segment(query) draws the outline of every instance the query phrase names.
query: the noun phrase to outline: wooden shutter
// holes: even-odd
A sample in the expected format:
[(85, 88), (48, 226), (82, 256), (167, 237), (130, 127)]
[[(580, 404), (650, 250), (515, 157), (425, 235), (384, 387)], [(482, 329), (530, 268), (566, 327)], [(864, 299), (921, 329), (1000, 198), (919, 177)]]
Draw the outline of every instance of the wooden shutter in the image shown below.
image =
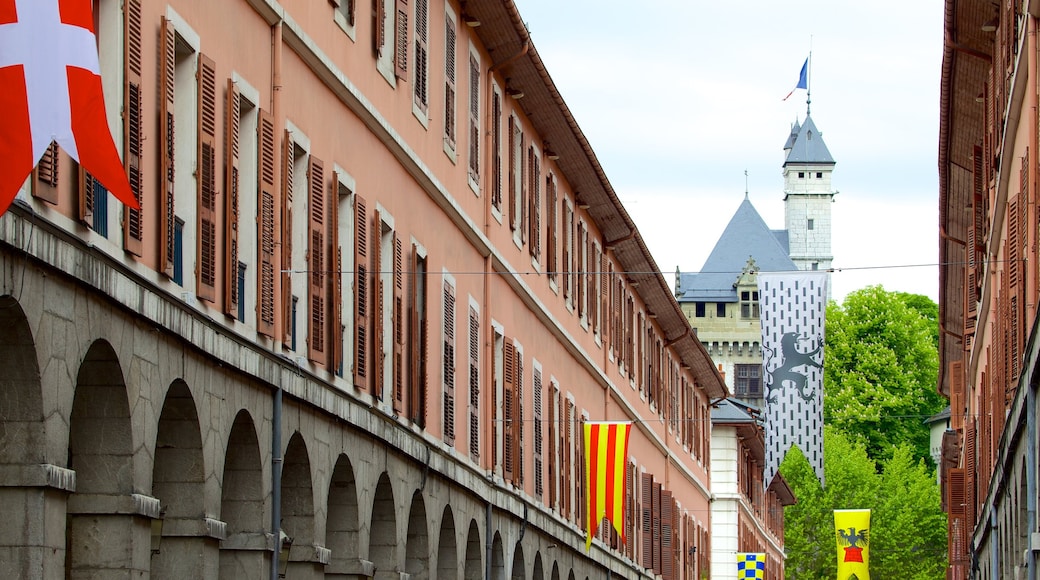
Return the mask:
[(573, 300), (573, 278), (574, 274), (573, 261), (573, 238), (571, 229), (573, 226), (573, 212), (565, 198), (561, 200), (562, 207), (560, 229), (563, 234), (564, 240), (562, 251), (562, 258), (561, 265), (563, 269), (563, 291), (565, 300), (571, 304)]
[(58, 179), (59, 175), (58, 152), (59, 148), (56, 142), (52, 141), (38, 162), (32, 173), (32, 195), (42, 201), (53, 204), (58, 204)]
[(274, 121), (270, 113), (261, 109), (258, 114), (257, 137), (259, 146), (258, 163), (259, 229), (260, 238), (258, 279), (259, 297), (257, 308), (257, 329), (259, 333), (270, 338), (274, 338), (275, 328), (275, 230), (276, 225), (275, 212), (275, 179), (276, 151)]
[(469, 60), (469, 78), (470, 82), (469, 91), (468, 123), (469, 127), (469, 157), (468, 172), (471, 179), (479, 182), (480, 170), (480, 140), (479, 117), (480, 73), (480, 67), (475, 55), (471, 54)]
[(343, 354), (343, 260), (339, 234), (339, 176), (334, 171), (334, 178), (331, 183), (329, 207), (330, 211), (329, 222), (329, 234), (328, 257), (335, 260), (334, 267), (329, 278), (329, 286), (328, 308), (331, 319), (328, 325), (329, 343), (330, 350), (329, 357), (329, 368), (332, 372), (342, 376), (344, 355)]
[(624, 502), (624, 520), (623, 524), (624, 536), (624, 553), (629, 559), (634, 559), (636, 505), (635, 499), (637, 481), (636, 478), (636, 465), (630, 461), (626, 461), (626, 486)]
[(655, 481), (652, 484), (652, 497), (651, 495), (652, 507), (651, 513), (652, 521), (652, 527), (651, 531), (652, 537), (652, 557), (653, 569), (656, 574), (663, 574), (662, 550), (661, 552), (662, 544), (661, 540), (662, 536), (662, 485)]
[(225, 314), (236, 318), (240, 301), (238, 280), (239, 244), (238, 240), (240, 196), (239, 185), (240, 133), (240, 95), (236, 84), (230, 77), (227, 82), (227, 98), (225, 123), (226, 132), (224, 145), (225, 149), (225, 227), (224, 263), (225, 281), (224, 288)]
[[(88, 227), (93, 228), (94, 224), (95, 200), (100, 184), (95, 180), (93, 176), (77, 164), (77, 195), (78, 217), (79, 221)], [(102, 187), (99, 193), (107, 195)]]
[(385, 43), (386, 12), (385, 5), (385, 0), (373, 0), (373, 27), (374, 31), (373, 38), (373, 49), (377, 58), (382, 57)]
[[(197, 293), (199, 298), (213, 303), (216, 299), (217, 236), (216, 231), (217, 208), (216, 137), (217, 107), (215, 66), (213, 61), (200, 53), (198, 60), (198, 152), (199, 176), (197, 180), (198, 238)], [(237, 277), (237, 265), (234, 272), (225, 272), (225, 275), (233, 279)]]
[[(123, 99), (123, 140), (124, 162), (132, 192), (141, 210), (124, 207), (123, 230), (123, 244), (126, 251), (140, 257), (143, 253), (142, 213), (144, 206), (142, 202), (142, 133), (143, 119), (141, 85), (141, 44), (142, 38), (141, 15), (141, 0), (126, 0), (124, 4), (124, 67), (125, 85)], [(91, 225), (93, 225), (93, 216), (91, 212)], [(163, 141), (160, 137), (160, 148)]]
[(492, 125), (491, 129), (492, 137), (492, 182), (491, 186), (492, 192), (492, 206), (501, 212), (502, 210), (502, 164), (501, 147), (502, 143), (501, 134), (501, 118), (502, 114), (501, 99), (501, 95), (496, 91), (492, 91)]
[(369, 389), (368, 354), (370, 338), (369, 331), (368, 286), (368, 243), (369, 245), (367, 203), (363, 197), (355, 195), (355, 211), (354, 268), (353, 291), (354, 298), (353, 313), (354, 337), (353, 381), (356, 388), (364, 390)]
[(519, 225), (519, 216), (517, 210), (517, 198), (518, 194), (516, 185), (517, 159), (515, 142), (517, 138), (515, 126), (516, 122), (514, 117), (510, 114), (508, 122), (508, 170), (507, 181), (508, 201), (510, 216), (509, 221), (511, 230), (515, 230)]
[(539, 158), (532, 144), (529, 149), (528, 162), (529, 203), (530, 211), (529, 227), (530, 235), (530, 253), (537, 261), (541, 256), (541, 246), (540, 242), (541, 226), (541, 216), (540, 212), (541, 204), (540, 187), (541, 179)]
[(547, 413), (548, 443), (550, 448), (547, 454), (548, 460), (548, 480), (549, 484), (548, 503), (549, 508), (553, 510), (558, 509), (558, 495), (557, 491), (559, 484), (559, 472), (557, 460), (557, 449), (558, 443), (557, 439), (558, 423), (559, 419), (557, 413), (557, 393), (551, 384), (549, 394), (547, 398)]
[(384, 350), (384, 314), (385, 310), (384, 297), (384, 279), (389, 273), (383, 271), (382, 252), (382, 223), (380, 211), (377, 209), (373, 214), (371, 226), (371, 241), (370, 271), (374, 274), (371, 278), (371, 340), (370, 347), (372, 359), (371, 363), (371, 380), (372, 394), (378, 399), (382, 400), (384, 385), (384, 362), (386, 354)]
[(470, 457), (477, 460), (480, 455), (480, 399), (479, 376), (479, 314), (472, 305), (469, 309), (469, 416)]
[(521, 125), (518, 122), (515, 126), (517, 134), (514, 144), (517, 148), (516, 155), (517, 162), (516, 175), (519, 200), (519, 223), (518, 225), (521, 242), (526, 243), (529, 236), (528, 226), (529, 228), (529, 185), (525, 179), (527, 167), (525, 162), (524, 147), (525, 142), (523, 133), (521, 129)]
[(393, 311), (392, 315), (393, 337), (393, 407), (395, 414), (399, 415), (403, 412), (405, 379), (404, 372), (404, 279), (403, 250), (402, 243), (395, 232), (393, 238)]
[(410, 306), (409, 369), (409, 391), (408, 410), (412, 421), (421, 427), (425, 425), (426, 390), (427, 386), (426, 365), (426, 349), (427, 326), (425, 305), (426, 301), (425, 291), (426, 285), (425, 264), (421, 263), (417, 245), (412, 244), (412, 249), (410, 266), (411, 278), (409, 302)]
[(326, 344), (326, 282), (325, 278), (326, 264), (326, 209), (324, 171), (323, 162), (313, 155), (309, 155), (308, 174), (309, 197), (308, 202), (308, 237), (309, 243), (307, 259), (308, 263), (308, 287), (309, 301), (308, 358), (318, 365), (325, 365), (327, 361)]
[(454, 410), (455, 406), (454, 393), (455, 371), (455, 291), (449, 282), (445, 281), (443, 287), (443, 426), (444, 440), (449, 446), (454, 445), (455, 430), (454, 425)]
[(517, 486), (522, 486), (524, 479), (524, 469), (523, 420), (523, 366), (522, 353), (516, 348), (514, 407), (513, 425), (514, 433), (514, 481)]
[(395, 74), (398, 79), (407, 80), (408, 64), (408, 50), (410, 43), (409, 11), (408, 0), (395, 0), (396, 6), (395, 33), (395, 50), (394, 54), (395, 68)]
[(574, 405), (570, 399), (562, 399), (561, 410), (564, 414), (563, 419), (561, 450), (561, 470), (564, 479), (563, 484), (564, 516), (570, 518), (574, 512), (573, 507), (573, 493), (575, 482), (575, 473), (573, 469), (572, 447), (571, 442), (573, 438), (574, 420)]
[(534, 488), (536, 497), (541, 498), (544, 492), (543, 455), (543, 418), (542, 414), (543, 400), (542, 371), (535, 367), (533, 371), (533, 419), (533, 444)]
[(587, 306), (586, 302), (587, 298), (586, 256), (585, 237), (585, 227), (583, 223), (577, 221), (574, 232), (574, 238), (575, 270), (577, 273), (577, 298), (576, 303), (577, 311), (577, 315), (579, 319), (587, 316)]
[(673, 531), (675, 508), (671, 490), (661, 490), (661, 533), (660, 538), (661, 546), (660, 550), (661, 554), (661, 573), (664, 580), (675, 580), (675, 568), (674, 564), (675, 556), (675, 549)]
[(546, 207), (547, 211), (546, 218), (546, 269), (548, 278), (553, 281), (557, 281), (557, 253), (558, 249), (557, 240), (557, 227), (556, 216), (557, 192), (554, 174), (549, 173), (546, 178)]
[(415, 0), (415, 25), (414, 84), (414, 102), (424, 115), (427, 113), (429, 100), (428, 93), (428, 31), (429, 24), (428, 13), (428, 0)]
[(160, 250), (159, 268), (167, 277), (172, 277), (174, 272), (174, 246), (175, 224), (174, 201), (174, 173), (175, 109), (174, 100), (175, 78), (175, 31), (172, 23), (163, 17), (160, 32), (161, 61), (160, 74), (160, 125), (159, 144), (160, 166)]
[(968, 500), (965, 487), (966, 485), (965, 468), (951, 468), (948, 475), (947, 498), (948, 511), (949, 562), (954, 565), (963, 563), (968, 553), (968, 540), (970, 536), (970, 524), (966, 516), (966, 504)]
[(293, 266), (292, 262), (293, 190), (295, 159), (295, 145), (290, 132), (286, 129), (283, 140), (282, 171), (281, 251), (281, 291), (283, 336), (282, 340), (287, 349), (292, 342), (293, 332), (292, 278), (290, 272)]
[(450, 15), (445, 14), (445, 125), (445, 137), (448, 148), (454, 151), (456, 140), (456, 104), (455, 100), (456, 90), (456, 23)]
[(514, 416), (516, 376), (516, 352), (515, 347), (511, 340), (507, 339), (504, 341), (503, 364), (503, 476), (507, 481), (513, 481), (515, 476), (515, 448), (513, 420)]
[(653, 488), (654, 484), (652, 475), (648, 473), (642, 473), (640, 482), (641, 500), (641, 547), (642, 551), (641, 563), (643, 568), (650, 569), (654, 567), (654, 561), (653, 556), (654, 552), (653, 515)]

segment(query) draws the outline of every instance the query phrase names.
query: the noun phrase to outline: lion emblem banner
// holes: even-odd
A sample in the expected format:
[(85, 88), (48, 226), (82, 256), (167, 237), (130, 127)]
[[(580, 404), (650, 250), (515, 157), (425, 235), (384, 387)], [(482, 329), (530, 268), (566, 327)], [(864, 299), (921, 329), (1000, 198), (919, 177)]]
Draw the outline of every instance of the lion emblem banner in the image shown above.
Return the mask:
[(807, 458), (822, 485), (824, 481), (823, 460), (823, 395), (824, 323), (828, 292), (826, 272), (805, 271), (782, 273), (759, 273), (760, 315), (762, 329), (763, 383), (765, 387), (765, 422), (766, 454), (764, 480), (768, 487), (777, 472), (780, 464), (792, 445), (797, 445)]

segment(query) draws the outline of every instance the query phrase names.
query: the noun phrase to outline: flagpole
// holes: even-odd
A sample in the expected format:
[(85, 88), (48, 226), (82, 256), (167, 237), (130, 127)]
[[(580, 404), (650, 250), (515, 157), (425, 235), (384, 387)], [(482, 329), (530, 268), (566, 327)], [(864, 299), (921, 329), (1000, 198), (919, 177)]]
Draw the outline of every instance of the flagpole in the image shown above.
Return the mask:
[(812, 53), (812, 37), (810, 37), (810, 49), (808, 58), (807, 77), (806, 87), (807, 93), (807, 118), (811, 112), (811, 81), (812, 59), (811, 61)]

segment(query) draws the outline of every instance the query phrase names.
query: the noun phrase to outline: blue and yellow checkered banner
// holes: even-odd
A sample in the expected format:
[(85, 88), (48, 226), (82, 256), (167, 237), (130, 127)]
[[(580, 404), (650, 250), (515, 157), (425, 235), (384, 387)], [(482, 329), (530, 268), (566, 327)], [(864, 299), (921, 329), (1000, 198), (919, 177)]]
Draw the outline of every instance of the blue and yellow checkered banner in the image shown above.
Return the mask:
[(766, 553), (743, 553), (737, 552), (737, 576), (738, 580), (762, 580), (766, 578), (765, 572), (766, 558)]

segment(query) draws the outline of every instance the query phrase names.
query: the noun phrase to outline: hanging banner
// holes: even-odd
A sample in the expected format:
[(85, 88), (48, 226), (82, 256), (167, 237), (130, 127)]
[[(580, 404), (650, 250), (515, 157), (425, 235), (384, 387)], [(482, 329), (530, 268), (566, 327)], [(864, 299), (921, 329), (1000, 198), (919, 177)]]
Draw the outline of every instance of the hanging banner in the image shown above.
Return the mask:
[(823, 400), (824, 322), (826, 307), (828, 273), (821, 271), (800, 271), (779, 273), (758, 272), (763, 361), (763, 382), (766, 388), (765, 421), (766, 453), (763, 482), (768, 488), (791, 445), (797, 445), (805, 455), (822, 486), (824, 482), (823, 459)]
[(750, 579), (761, 580), (766, 578), (765, 573), (766, 557), (766, 553), (749, 553), (737, 552), (737, 579), (740, 580)]
[(837, 558), (837, 580), (869, 580), (869, 543), (870, 509), (859, 509), (857, 510), (834, 510), (836, 534)]
[(593, 537), (604, 516), (611, 522), (623, 541), (627, 542), (623, 527), (623, 514), (626, 485), (625, 468), (631, 422), (584, 422), (584, 437), (587, 515), (587, 533), (586, 550), (590, 549)]

